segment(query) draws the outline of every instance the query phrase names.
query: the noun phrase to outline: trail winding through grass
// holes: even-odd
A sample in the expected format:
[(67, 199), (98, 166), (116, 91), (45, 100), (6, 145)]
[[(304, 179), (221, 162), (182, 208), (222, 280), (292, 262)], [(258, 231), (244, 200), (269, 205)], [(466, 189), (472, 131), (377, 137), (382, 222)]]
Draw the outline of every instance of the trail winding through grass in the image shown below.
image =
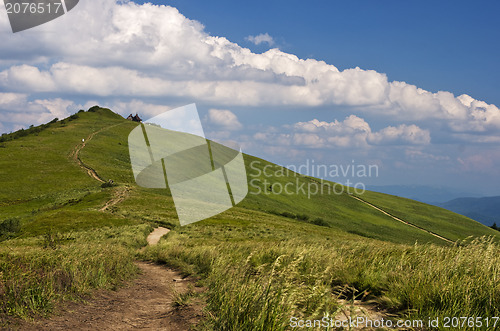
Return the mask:
[[(65, 302), (56, 315), (49, 319), (44, 319), (21, 325), (21, 330), (122, 330), (139, 329), (172, 331), (177, 330), (191, 330), (201, 319), (203, 306), (202, 302), (193, 302), (186, 305), (178, 306), (177, 301), (179, 296), (192, 290), (194, 280), (190, 278), (184, 278), (180, 272), (165, 267), (151, 262), (137, 261), (136, 265), (140, 270), (140, 276), (136, 279), (115, 291), (107, 290), (99, 290), (93, 293), (85, 302)], [(164, 234), (168, 233), (169, 229), (158, 227), (148, 237), (148, 245), (155, 245)]]
[[(112, 128), (122, 124), (122, 123), (117, 124), (102, 128), (99, 130), (92, 133), (85, 139), (83, 139), (81, 143), (77, 144), (71, 153), (70, 158), (74, 160), (80, 167), (86, 171), (89, 176), (98, 181), (105, 184), (105, 180), (101, 178), (95, 170), (83, 162), (80, 157), (80, 153), (87, 143), (92, 140), (95, 136), (101, 132)], [(131, 189), (130, 185), (116, 188), (113, 197), (99, 210), (103, 212), (126, 199)]]
[(102, 183), (106, 182), (99, 176), (95, 170), (88, 166), (81, 160), (79, 155), (81, 151), (86, 145), (88, 142), (94, 138), (94, 136), (104, 131), (123, 124), (122, 122), (117, 124), (111, 125), (100, 129), (92, 133), (85, 139), (83, 139), (81, 143), (77, 144), (73, 150), (70, 154), (70, 158), (72, 158), (82, 169), (86, 170), (89, 176)]
[(358, 197), (354, 195), (348, 195), (355, 199), (379, 211), (397, 221), (425, 232), (435, 237), (445, 241), (449, 243), (454, 243), (453, 241), (446, 238), (426, 229), (413, 224), (401, 219), (394, 216), (380, 208)]
[(170, 232), (170, 229), (169, 229), (162, 227), (158, 227), (152, 232), (151, 232), (147, 238), (148, 245), (152, 245), (151, 246), (158, 244), (158, 243), (162, 236), (163, 236)]
[(110, 128), (112, 127), (106, 127), (92, 133), (85, 139), (75, 147), (73, 151), (70, 155), (70, 156), (74, 161), (78, 163), (79, 166), (87, 172), (89, 176), (102, 183), (106, 182), (99, 176), (95, 170), (88, 166), (84, 164), (79, 155), (81, 151), (92, 138), (97, 134), (101, 132), (106, 129)]
[(106, 204), (99, 211), (103, 212), (107, 210), (117, 204), (125, 200), (131, 190), (131, 187), (127, 186), (121, 186), (116, 189), (112, 198), (106, 202)]

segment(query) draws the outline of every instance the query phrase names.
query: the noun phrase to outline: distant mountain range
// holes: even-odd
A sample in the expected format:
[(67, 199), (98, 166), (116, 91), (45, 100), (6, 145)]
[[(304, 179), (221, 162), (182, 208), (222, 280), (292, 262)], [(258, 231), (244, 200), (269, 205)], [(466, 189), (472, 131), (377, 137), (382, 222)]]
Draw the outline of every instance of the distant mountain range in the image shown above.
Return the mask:
[(471, 194), (471, 192), (463, 191), (459, 191), (451, 188), (414, 185), (388, 185), (384, 186), (367, 186), (368, 190), (394, 195), (411, 199), (434, 205), (438, 205), (458, 198), (469, 197), (479, 198), (482, 195), (475, 194)]
[(436, 205), (471, 218), (483, 224), (490, 226), (494, 223), (500, 226), (500, 196), (496, 196), (494, 197), (472, 198), (459, 198), (443, 203)]
[(410, 185), (392, 185), (388, 186), (368, 186), (367, 189), (379, 192), (408, 198), (441, 207), (473, 219), (485, 225), (490, 226), (494, 223), (500, 226), (500, 196), (490, 197), (482, 197), (466, 192), (457, 191), (449, 188), (443, 188), (426, 186)]

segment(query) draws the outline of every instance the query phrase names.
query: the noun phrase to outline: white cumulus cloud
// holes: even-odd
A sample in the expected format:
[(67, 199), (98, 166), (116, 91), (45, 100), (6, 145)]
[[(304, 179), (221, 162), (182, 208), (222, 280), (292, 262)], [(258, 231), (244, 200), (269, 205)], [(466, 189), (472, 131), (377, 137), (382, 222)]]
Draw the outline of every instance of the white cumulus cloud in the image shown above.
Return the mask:
[(428, 130), (424, 130), (415, 125), (407, 125), (403, 124), (396, 127), (390, 126), (383, 129), (368, 136), (368, 141), (372, 144), (401, 144), (401, 142), (405, 143), (418, 145), (423, 144), (423, 145), (428, 144), (431, 142), (430, 132)]
[[(39, 93), (52, 94), (51, 99), (79, 96), (87, 98), (182, 98), (190, 102), (203, 102), (216, 109), (226, 109), (232, 106), (263, 107), (282, 106), (305, 107), (319, 106), (333, 109), (337, 106), (347, 107), (358, 115), (363, 114), (401, 123), (410, 121), (419, 127), (432, 123), (452, 132), (496, 136), (500, 135), (500, 111), (497, 106), (477, 100), (467, 95), (456, 96), (444, 91), (433, 93), (404, 82), (389, 82), (384, 73), (356, 68), (341, 70), (331, 64), (313, 59), (303, 59), (275, 48), (261, 54), (257, 54), (221, 36), (208, 35), (201, 23), (187, 18), (175, 8), (166, 5), (138, 4), (128, 1), (97, 0), (90, 2), (81, 2), (77, 8), (61, 18), (21, 34), (4, 34), (2, 38), (2, 59), (0, 73), (0, 87), (4, 92), (21, 93), (29, 95)], [(414, 143), (424, 143), (428, 140), (426, 135), (409, 126), (392, 125), (393, 128), (372, 137), (372, 143), (389, 142), (388, 135)], [(250, 38), (254, 43), (272, 43), (274, 39), (266, 33)], [(0, 15), (0, 27), (8, 28), (6, 15)], [(300, 141), (309, 142), (313, 140), (304, 136)], [(343, 129), (348, 130), (348, 124), (344, 124)]]
[(271, 36), (267, 33), (260, 34), (255, 36), (249, 35), (251, 36), (246, 37), (246, 41), (247, 40), (255, 44), (255, 45), (259, 45), (263, 43), (267, 43), (269, 46), (273, 46), (275, 43), (275, 42), (272, 36)]
[(316, 119), (306, 122), (299, 122), (292, 125), (284, 125), (279, 132), (275, 128), (254, 134), (254, 139), (258, 140), (265, 143), (276, 145), (299, 147), (305, 147), (317, 149), (344, 148), (357, 148), (366, 149), (376, 145), (426, 145), (431, 143), (430, 132), (415, 125), (407, 125), (403, 124), (396, 127), (390, 126), (384, 128), (378, 131), (373, 132), (368, 122), (361, 118), (355, 115), (351, 115), (341, 121), (336, 120), (332, 122), (320, 121)]
[(29, 100), (27, 94), (11, 93), (0, 93), (0, 115), (2, 119), (2, 125), (13, 130), (22, 128), (32, 124), (36, 125), (47, 122), (55, 118), (62, 119), (77, 111), (79, 107), (72, 101), (59, 98), (49, 99), (41, 99)]
[(208, 112), (208, 119), (210, 122), (227, 130), (238, 130), (243, 127), (234, 113), (228, 110), (216, 109), (210, 109)]

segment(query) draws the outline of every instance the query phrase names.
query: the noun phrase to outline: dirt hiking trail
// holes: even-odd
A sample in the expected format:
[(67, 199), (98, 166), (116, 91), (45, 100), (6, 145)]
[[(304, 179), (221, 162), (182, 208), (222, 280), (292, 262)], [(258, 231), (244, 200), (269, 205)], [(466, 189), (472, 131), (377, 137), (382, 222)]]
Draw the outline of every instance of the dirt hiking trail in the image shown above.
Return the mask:
[(123, 124), (121, 123), (102, 128), (90, 134), (87, 138), (83, 139), (81, 143), (77, 144), (73, 150), (68, 156), (75, 161), (79, 166), (87, 172), (89, 176), (102, 183), (106, 182), (99, 176), (95, 170), (83, 163), (84, 162), (80, 159), (80, 155), (81, 150), (85, 147), (88, 142), (93, 139), (95, 135), (99, 134), (101, 132)]
[(81, 151), (86, 145), (86, 143), (92, 139), (95, 135), (104, 130), (105, 129), (101, 129), (91, 134), (79, 144), (75, 146), (75, 147), (71, 153), (70, 156), (79, 166), (87, 172), (89, 176), (102, 183), (106, 182), (101, 178), (99, 176), (94, 169), (84, 164), (79, 155)]
[(106, 203), (101, 209), (98, 209), (102, 212), (103, 212), (118, 204), (126, 199), (132, 189), (130, 186), (125, 186), (121, 187), (117, 187), (114, 192), (112, 198), (108, 201)]
[(148, 245), (150, 245), (152, 246), (157, 244), (161, 238), (163, 236), (170, 232), (170, 230), (166, 228), (162, 227), (158, 227), (152, 232), (151, 232), (147, 238)]
[[(123, 123), (112, 125), (101, 129), (90, 134), (87, 138), (82, 140), (82, 142), (78, 143), (70, 154), (69, 157), (75, 162), (84, 170), (86, 171), (89, 176), (98, 181), (105, 184), (105, 180), (101, 178), (95, 170), (83, 162), (80, 157), (80, 153), (89, 141), (90, 141), (99, 133), (122, 124)], [(114, 191), (112, 198), (108, 201), (106, 203), (103, 207), (99, 209), (102, 212), (106, 211), (112, 207), (126, 199), (133, 187), (127, 186), (121, 187), (117, 187)]]
[[(199, 292), (203, 290), (194, 286), (194, 280), (190, 278), (183, 278), (182, 273), (157, 264), (148, 262), (136, 261), (136, 265), (140, 270), (140, 275), (115, 291), (107, 290), (96, 290), (82, 302), (75, 302), (65, 301), (56, 308), (53, 316), (47, 319), (39, 319), (33, 322), (21, 321), (19, 325), (13, 325), (8, 329), (17, 330), (129, 330), (133, 329), (150, 330), (191, 330), (201, 320), (203, 305), (200, 299), (194, 298), (188, 304), (176, 305), (176, 298), (181, 294), (192, 292)], [(101, 183), (105, 182), (94, 169), (84, 164), (80, 158), (80, 152), (93, 137), (99, 133), (117, 125), (113, 125), (94, 132), (76, 146), (68, 156), (93, 178)], [(99, 210), (104, 212), (126, 199), (131, 189), (128, 185), (115, 188), (112, 198)], [(148, 245), (156, 245), (163, 235), (167, 234), (170, 230), (159, 226), (147, 238)]]
[(388, 216), (397, 221), (407, 225), (425, 232), (428, 234), (452, 244), (454, 243), (453, 241), (446, 238), (426, 229), (403, 220), (394, 216), (380, 208), (358, 197), (354, 195), (348, 195), (351, 197), (371, 207)]
[[(104, 290), (97, 290), (85, 303), (65, 302), (55, 315), (49, 319), (44, 319), (19, 326), (19, 330), (130, 330), (134, 329), (149, 330), (190, 330), (201, 320), (203, 304), (195, 297), (190, 304), (178, 307), (174, 305), (177, 295), (191, 291), (199, 292), (203, 289), (194, 287), (194, 279), (185, 278), (178, 272), (157, 264), (146, 262), (135, 262), (141, 271), (141, 276), (116, 291)], [(157, 228), (148, 238), (153, 245), (169, 230), (164, 228)]]

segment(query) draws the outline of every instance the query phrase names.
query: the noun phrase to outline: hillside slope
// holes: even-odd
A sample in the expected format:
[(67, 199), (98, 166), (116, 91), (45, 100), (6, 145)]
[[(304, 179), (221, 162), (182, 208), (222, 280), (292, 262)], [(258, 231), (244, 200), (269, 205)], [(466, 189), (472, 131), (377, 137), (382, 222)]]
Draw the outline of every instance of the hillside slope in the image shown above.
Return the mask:
[[(72, 120), (68, 119), (54, 123), (41, 132), (3, 143), (0, 149), (0, 177), (3, 184), (0, 190), (0, 213), (3, 218), (18, 217), (22, 220), (22, 236), (38, 235), (50, 229), (61, 231), (78, 230), (115, 224), (133, 224), (144, 221), (161, 221), (165, 224), (177, 224), (175, 209), (168, 190), (146, 189), (136, 186), (131, 170), (127, 144), (128, 133), (139, 124), (126, 120), (107, 109), (94, 108), (89, 112), (81, 112)], [(245, 155), (250, 191), (244, 201), (231, 211), (224, 214), (257, 222), (263, 216), (285, 222), (315, 223), (322, 226), (333, 235), (348, 234), (401, 243), (428, 242), (443, 244), (443, 240), (410, 226), (403, 224), (350, 196), (349, 189), (331, 182), (324, 182), (289, 171), (269, 162), (249, 155)], [(440, 208), (409, 200), (378, 193), (367, 192), (360, 197), (395, 216), (453, 241), (471, 236), (496, 235), (494, 231), (465, 217)], [(101, 188), (101, 183), (88, 175), (88, 169), (93, 169), (103, 181), (113, 180), (119, 186), (111, 188)], [(285, 187), (289, 182), (292, 194), (285, 194), (275, 189)], [(106, 203), (121, 195), (119, 201), (106, 208)], [(84, 139), (86, 148), (78, 149)], [(104, 208), (108, 213), (99, 212)]]

